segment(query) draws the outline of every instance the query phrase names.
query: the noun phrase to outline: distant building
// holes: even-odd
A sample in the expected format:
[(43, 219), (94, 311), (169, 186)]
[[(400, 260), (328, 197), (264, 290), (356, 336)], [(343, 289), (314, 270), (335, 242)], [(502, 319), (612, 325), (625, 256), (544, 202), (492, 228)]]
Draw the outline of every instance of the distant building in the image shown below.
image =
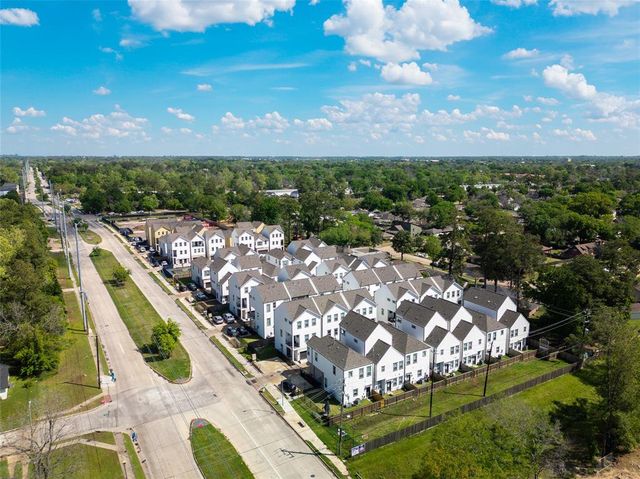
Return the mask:
[(14, 192), (19, 193), (19, 189), (17, 184), (11, 183), (4, 183), (4, 184), (0, 186), (0, 197), (1, 197), (5, 196), (11, 192)]
[(299, 191), (296, 189), (273, 189), (271, 190), (262, 190), (262, 193), (268, 196), (275, 196), (282, 197), (286, 196), (297, 199), (299, 196)]

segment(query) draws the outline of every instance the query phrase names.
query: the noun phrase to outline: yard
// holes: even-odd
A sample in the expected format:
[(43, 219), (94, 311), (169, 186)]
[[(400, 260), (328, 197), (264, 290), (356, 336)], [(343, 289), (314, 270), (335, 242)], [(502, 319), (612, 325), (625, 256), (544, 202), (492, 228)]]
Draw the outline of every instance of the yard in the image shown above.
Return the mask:
[(121, 287), (112, 282), (112, 272), (119, 264), (111, 252), (104, 250), (100, 250), (100, 254), (92, 256), (92, 260), (133, 340), (143, 355), (145, 360), (153, 370), (172, 382), (184, 382), (190, 378), (191, 366), (189, 357), (183, 346), (178, 343), (170, 358), (164, 358), (157, 353), (155, 347), (150, 344), (153, 325), (163, 320), (130, 277)]
[(190, 441), (194, 457), (202, 474), (205, 479), (250, 479), (254, 477), (241, 457), (224, 435), (206, 420), (202, 419), (196, 419), (191, 422)]
[[(419, 422), (429, 417), (429, 394), (425, 394), (416, 399), (409, 399), (375, 413), (349, 421), (344, 421), (343, 425), (346, 435), (343, 440), (343, 455), (352, 446)], [(561, 361), (534, 360), (517, 363), (504, 368), (492, 371), (489, 376), (487, 395), (494, 394), (532, 378), (563, 367), (568, 363)], [(476, 378), (445, 387), (434, 391), (433, 412), (434, 416), (457, 408), (482, 397), (485, 376), (481, 375)], [(313, 395), (309, 398), (300, 398), (293, 401), (292, 405), (326, 445), (335, 452), (338, 444), (337, 426), (329, 427), (322, 425), (316, 420), (322, 401), (318, 401), (319, 395)], [(332, 414), (337, 410), (333, 406)]]
[[(358, 474), (362, 479), (398, 479), (409, 478), (418, 468), (422, 460), (422, 452), (428, 447), (434, 428), (390, 445), (372, 451), (348, 461), (347, 465), (352, 475)], [(551, 412), (559, 404), (570, 404), (580, 398), (592, 401), (597, 397), (594, 387), (586, 383), (578, 374), (567, 374), (546, 383), (541, 384), (512, 397), (501, 400), (496, 405), (504, 404), (505, 409), (516, 398), (521, 400), (533, 407)], [(484, 411), (480, 409), (467, 414), (480, 415)], [(444, 422), (436, 428), (446, 428), (448, 423)]]
[(57, 408), (68, 409), (89, 399), (99, 394), (100, 390), (97, 386), (97, 371), (91, 350), (92, 346), (84, 332), (77, 298), (73, 292), (65, 292), (63, 295), (69, 323), (65, 336), (66, 348), (61, 352), (59, 366), (57, 372), (53, 374), (45, 375), (38, 379), (24, 380), (14, 376), (11, 377), (12, 386), (7, 399), (2, 402), (0, 409), (0, 429), (5, 430), (19, 426), (26, 420), (28, 412), (28, 401), (34, 401), (34, 411), (36, 411), (38, 401), (50, 401), (55, 398)]
[(103, 448), (90, 446), (85, 444), (74, 444), (58, 450), (53, 454), (60, 453), (65, 455), (58, 468), (54, 470), (52, 477), (64, 477), (70, 479), (118, 479), (125, 478), (116, 451)]

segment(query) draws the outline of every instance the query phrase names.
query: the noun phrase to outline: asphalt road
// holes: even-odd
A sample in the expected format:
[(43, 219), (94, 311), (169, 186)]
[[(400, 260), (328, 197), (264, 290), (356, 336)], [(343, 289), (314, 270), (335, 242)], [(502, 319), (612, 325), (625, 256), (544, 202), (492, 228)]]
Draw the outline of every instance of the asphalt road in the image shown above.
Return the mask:
[[(132, 427), (138, 434), (139, 442), (153, 478), (201, 478), (193, 457), (188, 437), (190, 421), (199, 417), (207, 419), (224, 433), (241, 455), (256, 478), (328, 478), (333, 477), (307, 446), (262, 399), (255, 388), (237, 372), (175, 303), (135, 260), (110, 230), (96, 221), (95, 217), (86, 216), (91, 228), (103, 238), (100, 247), (110, 250), (123, 265), (131, 271), (131, 277), (163, 319), (171, 318), (178, 322), (182, 330), (181, 342), (189, 353), (192, 364), (192, 378), (188, 383), (180, 385), (171, 384), (154, 373), (143, 361), (89, 257), (92, 246), (81, 241), (80, 257), (84, 286), (97, 330), (118, 380), (107, 387), (114, 402), (69, 418), (68, 433), (74, 435), (96, 430), (125, 430)], [(220, 458), (220, 468), (226, 467), (224, 458)], [(32, 191), (29, 196), (35, 198)]]

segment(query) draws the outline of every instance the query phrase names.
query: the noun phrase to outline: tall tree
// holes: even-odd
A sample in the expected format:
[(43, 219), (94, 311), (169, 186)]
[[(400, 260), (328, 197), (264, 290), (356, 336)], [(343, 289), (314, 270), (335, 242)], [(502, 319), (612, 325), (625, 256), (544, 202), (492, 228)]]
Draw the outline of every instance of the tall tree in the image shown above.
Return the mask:
[(412, 252), (414, 247), (413, 239), (411, 235), (408, 231), (403, 230), (396, 233), (392, 240), (392, 246), (395, 251), (401, 253), (401, 260), (404, 260), (404, 254), (408, 254)]
[(464, 271), (465, 265), (470, 253), (470, 248), (467, 231), (464, 226), (459, 223), (457, 218), (455, 218), (450, 232), (446, 233), (442, 236), (442, 249), (440, 254), (440, 258), (445, 264), (448, 271), (449, 275), (461, 275)]

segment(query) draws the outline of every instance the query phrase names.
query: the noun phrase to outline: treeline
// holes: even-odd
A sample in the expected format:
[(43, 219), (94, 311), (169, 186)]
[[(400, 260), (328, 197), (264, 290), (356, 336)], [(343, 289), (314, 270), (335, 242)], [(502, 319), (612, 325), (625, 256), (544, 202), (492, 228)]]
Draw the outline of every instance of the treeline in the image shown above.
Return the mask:
[(10, 364), (21, 377), (37, 376), (44, 372), (56, 369), (58, 362), (58, 354), (63, 345), (62, 337), (66, 327), (61, 290), (56, 277), (56, 265), (47, 248), (47, 231), (36, 207), (22, 204), (10, 199), (0, 199), (0, 362)]

